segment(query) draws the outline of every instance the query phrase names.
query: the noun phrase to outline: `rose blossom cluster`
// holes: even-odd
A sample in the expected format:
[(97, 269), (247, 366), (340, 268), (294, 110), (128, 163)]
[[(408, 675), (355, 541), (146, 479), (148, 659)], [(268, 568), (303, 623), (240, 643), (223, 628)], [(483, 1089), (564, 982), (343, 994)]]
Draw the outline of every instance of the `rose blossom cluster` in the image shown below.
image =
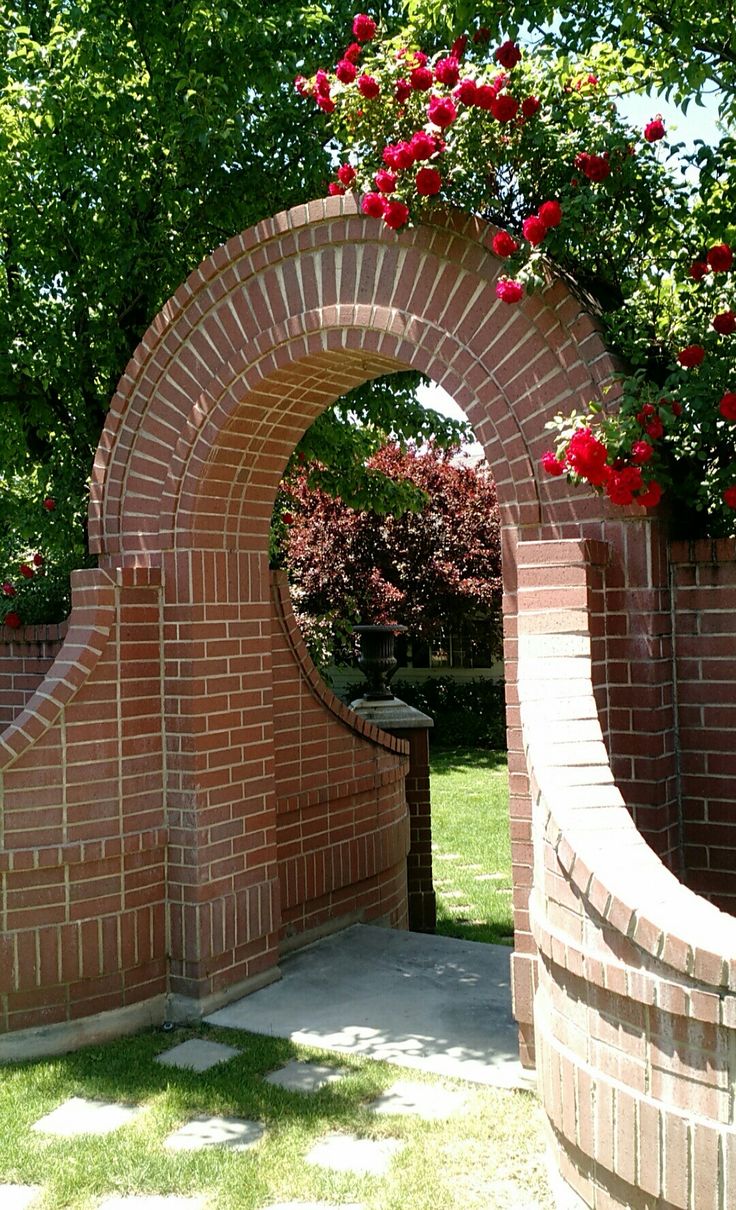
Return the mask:
[[(518, 155), (532, 155), (546, 116), (529, 80), (520, 49), (510, 38), (484, 55), (485, 65), (471, 62), (474, 47), (490, 41), (487, 29), (457, 38), (449, 50), (430, 57), (420, 49), (381, 47), (376, 20), (362, 12), (353, 19), (352, 40), (331, 71), (319, 70), (312, 79), (297, 78), (297, 89), (326, 113), (334, 112), (338, 137), (351, 148), (350, 160), (338, 166), (329, 194), (357, 193), (361, 212), (398, 232), (428, 200), (441, 198), (467, 205), (461, 185), (489, 170), (464, 162), (464, 132), (477, 129), (483, 146), (490, 146), (490, 189), (498, 167), (512, 168)], [(635, 416), (625, 410), (599, 425), (594, 415), (571, 433), (568, 421), (554, 426), (567, 433), (566, 443), (542, 458), (547, 473), (588, 484), (618, 505), (656, 506), (671, 478), (667, 472), (667, 460), (698, 433), (704, 383), (717, 375), (721, 342), (736, 337), (736, 310), (725, 301), (709, 315), (709, 334), (675, 351), (680, 378), (662, 389), (681, 391), (686, 407), (684, 423), (677, 425), (680, 402), (643, 403)], [(640, 146), (591, 143), (600, 125), (591, 124), (585, 144), (569, 154), (570, 186), (519, 219), (519, 230), (497, 230), (489, 243), (500, 260), (513, 259), (513, 272), (499, 276), (495, 295), (503, 304), (516, 305), (539, 276), (535, 266), (535, 252), (547, 240), (551, 256), (566, 252), (558, 237), (548, 238), (559, 227), (563, 239), (574, 238), (579, 189), (587, 182), (588, 209), (600, 194), (604, 209), (620, 192), (624, 161), (667, 136), (661, 114), (644, 124)], [(693, 282), (730, 272), (734, 252), (726, 242), (715, 244), (689, 264)], [(731, 381), (717, 390), (709, 429), (736, 424), (736, 385)], [(572, 96), (601, 97), (598, 77), (591, 74), (562, 86)], [(721, 469), (721, 498), (727, 509), (736, 509), (736, 485)], [(698, 366), (708, 362), (698, 382)]]
[(541, 465), (549, 475), (557, 477), (566, 473), (579, 482), (586, 482), (597, 490), (604, 492), (614, 505), (624, 506), (635, 503), (645, 508), (653, 508), (660, 502), (664, 489), (655, 477), (646, 477), (643, 469), (655, 455), (655, 442), (664, 435), (665, 429), (660, 412), (660, 408), (669, 408), (674, 417), (682, 412), (678, 402), (661, 399), (659, 407), (646, 403), (636, 417), (641, 433), (632, 443), (627, 455), (613, 457), (605, 442), (596, 436), (589, 424), (575, 430), (564, 448), (556, 453), (549, 451), (542, 456)]
[[(449, 52), (431, 60), (422, 50), (405, 48), (397, 53), (390, 70), (360, 67), (366, 46), (376, 37), (377, 25), (370, 16), (360, 13), (353, 19), (353, 41), (342, 54), (331, 74), (320, 68), (311, 81), (299, 75), (294, 83), (301, 95), (310, 96), (324, 113), (334, 113), (337, 100), (358, 96), (366, 106), (389, 103), (397, 126), (405, 123), (408, 112), (420, 119), (410, 136), (385, 145), (382, 154), (383, 166), (367, 181), (358, 181), (358, 173), (351, 163), (342, 164), (327, 189), (332, 196), (363, 187), (360, 210), (369, 217), (382, 218), (388, 227), (398, 230), (410, 220), (412, 199), (436, 198), (448, 185), (442, 160), (447, 134), (463, 112), (473, 109), (484, 113), (501, 128), (517, 127), (534, 117), (541, 105), (534, 95), (521, 96), (511, 90), (513, 70), (521, 60), (521, 50), (509, 39), (495, 50), (494, 59), (501, 70), (488, 81), (463, 62), (470, 39), (466, 34), (456, 39)], [(480, 29), (473, 34), (473, 43), (481, 45), (488, 40), (488, 30)], [(358, 112), (361, 117), (371, 115), (367, 108)]]
[[(36, 575), (40, 573), (45, 564), (45, 558), (37, 552), (29, 556), (17, 565), (16, 574), (25, 582), (33, 580)], [(10, 603), (16, 597), (21, 584), (19, 580), (16, 584), (10, 578), (0, 583), (0, 603)], [(12, 608), (2, 616), (2, 623), (12, 629), (18, 629), (22, 624), (22, 618), (17, 608)], [(42, 502), (43, 509), (48, 512), (54, 511), (56, 507), (56, 502), (53, 497), (46, 497)]]

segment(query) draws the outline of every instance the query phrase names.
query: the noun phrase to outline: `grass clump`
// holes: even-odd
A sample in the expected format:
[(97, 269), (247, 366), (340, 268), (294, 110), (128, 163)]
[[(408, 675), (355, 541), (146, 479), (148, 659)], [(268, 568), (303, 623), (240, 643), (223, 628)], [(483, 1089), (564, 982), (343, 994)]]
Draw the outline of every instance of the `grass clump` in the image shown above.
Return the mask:
[(431, 780), (434, 883), (437, 897), (437, 933), (469, 940), (507, 944), (513, 943), (512, 881), (508, 802), (507, 756), (504, 752), (458, 749), (431, 753)]

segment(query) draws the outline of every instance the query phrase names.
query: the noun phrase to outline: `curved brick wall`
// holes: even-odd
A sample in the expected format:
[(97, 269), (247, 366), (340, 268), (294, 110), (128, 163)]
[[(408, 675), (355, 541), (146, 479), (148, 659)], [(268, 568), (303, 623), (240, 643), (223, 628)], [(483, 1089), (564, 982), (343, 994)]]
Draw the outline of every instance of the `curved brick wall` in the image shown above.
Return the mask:
[(542, 612), (530, 598), (519, 615), (519, 700), (533, 795), (534, 883), (531, 899), (532, 930), (540, 952), (534, 1021), (540, 1089), (560, 1170), (587, 1207), (726, 1209), (736, 1204), (736, 1136), (732, 1091), (736, 1020), (736, 922), (681, 884), (642, 839), (614, 781), (600, 724), (589, 604), (609, 552), (601, 542), (522, 543), (519, 556), (527, 568), (546, 566), (551, 596)]
[(400, 927), (407, 926), (407, 861), (410, 833), (404, 781), (408, 770), (408, 745), (371, 725), (349, 709), (328, 689), (309, 656), (292, 610), (286, 574), (275, 571), (272, 575), (275, 625), (272, 643), (274, 695), (273, 701), (278, 863), (281, 888), (281, 943), (294, 942), (325, 927), (339, 927), (358, 919)]
[(25, 626), (15, 630), (4, 629), (3, 637), (0, 641), (0, 730), (9, 725), (24, 708), (47, 674), (62, 645), (68, 627), (66, 622), (56, 625)]
[[(0, 1057), (65, 1047), (64, 1022), (111, 1011), (116, 1031), (137, 1027), (162, 1015), (166, 988), (164, 874), (164, 833), (158, 571), (130, 568), (113, 575), (97, 570), (75, 572), (72, 581), (73, 607), (64, 644), (35, 693), (0, 736), (2, 802), (0, 864)], [(96, 1037), (93, 1022), (83, 1036)]]

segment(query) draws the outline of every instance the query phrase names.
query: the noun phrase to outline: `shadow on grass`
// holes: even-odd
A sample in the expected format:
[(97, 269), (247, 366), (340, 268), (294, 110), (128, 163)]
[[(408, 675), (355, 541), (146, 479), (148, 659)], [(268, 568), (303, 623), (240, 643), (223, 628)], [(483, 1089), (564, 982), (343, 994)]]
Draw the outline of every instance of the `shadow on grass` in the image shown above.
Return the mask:
[(470, 769), (482, 769), (495, 772), (505, 770), (508, 759), (507, 751), (500, 750), (487, 750), (470, 748), (436, 749), (432, 747), (430, 754), (431, 773), (440, 775), (455, 772), (466, 772)]

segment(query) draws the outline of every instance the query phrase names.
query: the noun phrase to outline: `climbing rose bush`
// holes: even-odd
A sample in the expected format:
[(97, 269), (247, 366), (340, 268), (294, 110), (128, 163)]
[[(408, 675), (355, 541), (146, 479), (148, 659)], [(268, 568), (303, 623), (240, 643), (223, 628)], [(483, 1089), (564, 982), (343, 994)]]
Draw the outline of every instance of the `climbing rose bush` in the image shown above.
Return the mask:
[(311, 78), (297, 77), (296, 89), (327, 115), (339, 157), (329, 194), (354, 193), (363, 214), (398, 232), (411, 223), (430, 220), (433, 207), (449, 204), (482, 216), (494, 226), (488, 245), (502, 262), (495, 291), (500, 304), (512, 307), (560, 273), (598, 318), (607, 344), (631, 367), (616, 386), (581, 413), (557, 417), (551, 425), (554, 446), (540, 459), (545, 474), (604, 493), (615, 506), (652, 509), (665, 497), (672, 502), (676, 524), (695, 533), (736, 534), (736, 376), (736, 321), (733, 274), (736, 228), (710, 230), (708, 209), (677, 163), (671, 166), (666, 126), (659, 114), (635, 131), (618, 116), (607, 86), (605, 58), (591, 65), (559, 60), (543, 50), (529, 56), (510, 38), (492, 47), (483, 28), (461, 34), (450, 47), (430, 48), (382, 37), (379, 22), (362, 12), (354, 18), (351, 44)]

